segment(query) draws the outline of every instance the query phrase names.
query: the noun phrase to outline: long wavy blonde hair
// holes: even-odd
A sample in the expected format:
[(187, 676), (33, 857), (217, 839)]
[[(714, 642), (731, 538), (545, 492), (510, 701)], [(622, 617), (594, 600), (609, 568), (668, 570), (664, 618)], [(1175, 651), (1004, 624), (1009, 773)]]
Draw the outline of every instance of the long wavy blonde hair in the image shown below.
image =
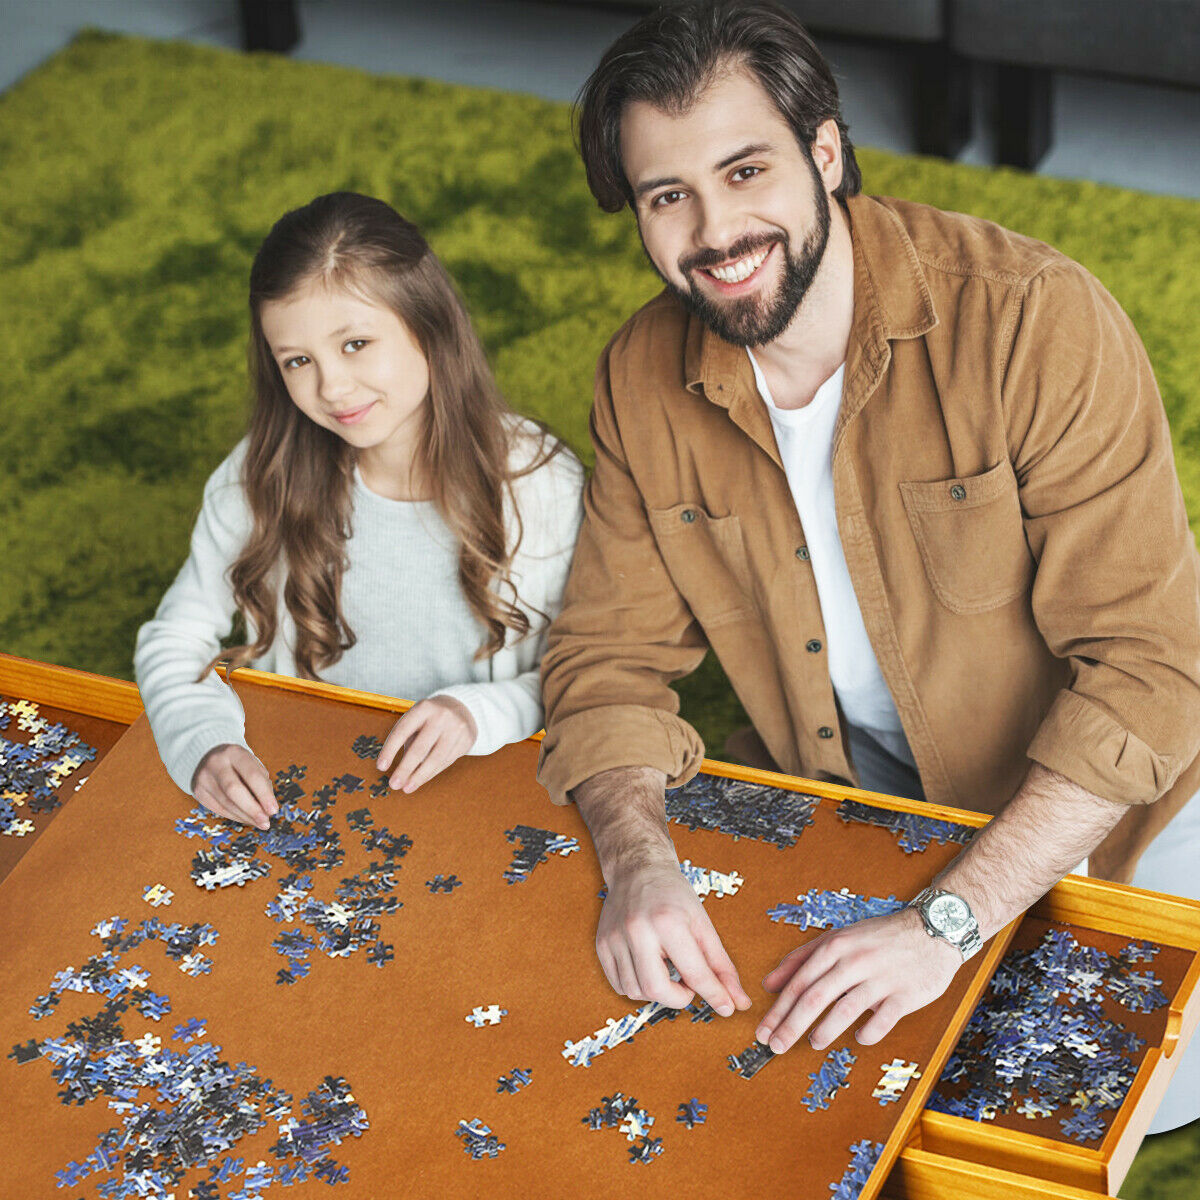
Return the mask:
[(264, 655), (276, 637), (279, 576), (283, 576), (283, 600), (296, 626), (295, 664), (301, 677), (314, 678), (356, 643), (341, 606), (341, 584), (348, 565), (346, 542), (351, 535), (354, 450), (333, 432), (315, 424), (293, 404), (260, 325), (263, 304), (286, 299), (304, 284), (319, 282), (392, 309), (412, 333), (428, 363), (430, 384), (414, 469), (458, 541), (458, 580), (470, 608), (486, 632), (475, 658), (494, 655), (512, 630), (519, 638), (529, 631), (529, 619), (520, 608), (509, 568), (520, 538), (520, 515), (512, 504), (517, 533), (510, 546), (505, 527), (505, 501), (515, 477), (538, 468), (562, 447), (542, 427), (540, 448), (515, 475), (510, 465), (517, 422), (500, 394), (460, 295), (419, 230), (384, 202), (355, 193), (341, 192), (321, 196), (277, 220), (257, 253), (251, 270), (249, 366), (254, 396), (242, 482), (253, 518), (253, 532), (229, 571), (235, 602), (248, 627), (247, 643), (220, 652), (232, 670)]

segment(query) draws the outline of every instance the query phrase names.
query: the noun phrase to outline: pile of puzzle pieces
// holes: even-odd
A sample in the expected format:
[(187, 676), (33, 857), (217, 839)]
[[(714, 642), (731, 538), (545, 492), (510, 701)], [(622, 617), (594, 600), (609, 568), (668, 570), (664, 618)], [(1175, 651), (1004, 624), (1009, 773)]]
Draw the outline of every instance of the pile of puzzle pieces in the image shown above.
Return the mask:
[(755, 839), (773, 844), (781, 848), (790, 848), (813, 821), (813, 814), (820, 802), (819, 798), (802, 793), (704, 774), (699, 774), (683, 786), (667, 791), (666, 812), (668, 820), (687, 826), (691, 830), (702, 829), (719, 831), (737, 838)]
[[(5, 700), (0, 697), (0, 729), (12, 735), (0, 738), (0, 835), (23, 837), (34, 831), (35, 825), (29, 815), (51, 811), (61, 805), (57, 793), (70, 774), (97, 757), (97, 749), (82, 742), (80, 735), (61, 724), (53, 724), (40, 715), (38, 705), (28, 700)], [(29, 736), (24, 740), (15, 739), (17, 731)]]
[(928, 1105), (930, 1109), (981, 1122), (1012, 1111), (1030, 1119), (1057, 1117), (1064, 1136), (1080, 1143), (1100, 1140), (1138, 1072), (1136, 1055), (1146, 1043), (1105, 1011), (1106, 1000), (1133, 1012), (1152, 1012), (1168, 1003), (1157, 976), (1140, 966), (1156, 956), (1159, 948), (1144, 942), (1131, 942), (1116, 955), (1082, 944), (1066, 930), (1051, 927), (1034, 948), (1009, 954), (1001, 963), (984, 998), (971, 1017)]
[[(186, 972), (201, 946), (215, 945), (219, 934), (210, 924), (169, 925), (152, 918), (135, 925), (118, 915), (100, 922), (90, 931), (104, 944), (104, 952), (90, 957), (82, 968), (65, 967), (56, 974), (46, 995), (38, 997), (30, 1011), (39, 1022), (53, 1015), (62, 996), (67, 992), (105, 997), (100, 1010), (67, 1023), (63, 1035), (16, 1045), (9, 1056), (20, 1064), (48, 1061), (63, 1104), (80, 1105), (102, 1099), (123, 1121), (101, 1134), (91, 1152), (57, 1172), (58, 1186), (75, 1188), (93, 1175), (106, 1175), (97, 1192), (105, 1200), (168, 1194), (190, 1172), (207, 1168), (208, 1178), (195, 1183), (191, 1195), (219, 1200), (221, 1184), (240, 1177), (242, 1186), (227, 1200), (246, 1200), (275, 1183), (286, 1185), (312, 1178), (329, 1183), (346, 1182), (349, 1169), (330, 1158), (329, 1148), (368, 1129), (368, 1120), (343, 1079), (328, 1077), (301, 1102), (301, 1117), (292, 1116), (293, 1099), (243, 1061), (234, 1065), (221, 1059), (221, 1047), (207, 1040), (207, 1021), (194, 1017), (173, 1027), (174, 1049), (153, 1031), (134, 1038), (124, 1029), (131, 1011), (156, 1023), (172, 1011), (170, 996), (150, 990), (151, 970), (141, 963), (121, 963), (127, 953), (154, 942)], [(270, 1150), (280, 1164), (278, 1171), (264, 1162), (248, 1167), (228, 1154), (240, 1140), (272, 1122), (277, 1122), (279, 1137)]]

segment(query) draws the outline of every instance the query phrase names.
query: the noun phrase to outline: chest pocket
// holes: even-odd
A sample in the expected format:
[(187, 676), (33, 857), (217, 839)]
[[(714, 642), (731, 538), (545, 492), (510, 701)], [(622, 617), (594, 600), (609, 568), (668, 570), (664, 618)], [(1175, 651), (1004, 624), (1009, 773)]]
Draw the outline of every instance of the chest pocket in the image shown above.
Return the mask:
[(1025, 537), (1017, 483), (1009, 463), (1004, 461), (980, 475), (932, 482), (900, 482), (899, 486), (910, 527), (916, 540), (930, 584), (939, 601), (952, 612), (966, 614), (985, 612), (1010, 602), (1028, 591), (1034, 574), (1034, 561)]
[(750, 591), (750, 574), (740, 520), (736, 515), (714, 518), (696, 504), (684, 503), (664, 509), (647, 509), (648, 519), (669, 576), (701, 625), (708, 629), (752, 615), (753, 607)]

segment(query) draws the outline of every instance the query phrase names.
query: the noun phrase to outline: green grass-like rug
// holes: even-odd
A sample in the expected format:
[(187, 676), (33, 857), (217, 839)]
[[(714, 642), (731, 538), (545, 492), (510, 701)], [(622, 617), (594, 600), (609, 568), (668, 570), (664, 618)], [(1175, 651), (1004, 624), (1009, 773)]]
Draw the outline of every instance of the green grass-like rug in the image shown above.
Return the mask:
[[(588, 460), (586, 421), (594, 361), (611, 332), (656, 289), (629, 218), (600, 214), (586, 189), (562, 105), (515, 95), (176, 44), (87, 32), (0, 98), (0, 297), (0, 377), (1, 647), (14, 653), (128, 678), (133, 638), (183, 559), (205, 477), (242, 433), (247, 409), (244, 363), (246, 278), (252, 253), (275, 217), (321, 192), (354, 188), (386, 199), (419, 224), (459, 282), (511, 403), (553, 425)], [(977, 214), (1054, 244), (1097, 274), (1130, 313), (1146, 343), (1163, 392), (1193, 528), (1200, 516), (1200, 351), (1194, 329), (1200, 306), (1200, 203), (862, 150), (866, 189)], [(1183, 1197), (1200, 1161), (1200, 1127), (1155, 1140), (1123, 1191), (1126, 1199)], [(717, 752), (740, 710), (711, 663), (683, 687), (685, 710)]]

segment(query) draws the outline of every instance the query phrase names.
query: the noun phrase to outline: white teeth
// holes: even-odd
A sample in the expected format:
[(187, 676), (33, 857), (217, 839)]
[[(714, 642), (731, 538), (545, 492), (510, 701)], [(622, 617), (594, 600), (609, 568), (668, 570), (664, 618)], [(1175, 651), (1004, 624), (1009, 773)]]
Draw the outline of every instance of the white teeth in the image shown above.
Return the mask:
[(764, 250), (728, 266), (710, 268), (709, 273), (720, 281), (728, 283), (736, 283), (743, 280), (755, 272), (767, 256), (768, 250)]

